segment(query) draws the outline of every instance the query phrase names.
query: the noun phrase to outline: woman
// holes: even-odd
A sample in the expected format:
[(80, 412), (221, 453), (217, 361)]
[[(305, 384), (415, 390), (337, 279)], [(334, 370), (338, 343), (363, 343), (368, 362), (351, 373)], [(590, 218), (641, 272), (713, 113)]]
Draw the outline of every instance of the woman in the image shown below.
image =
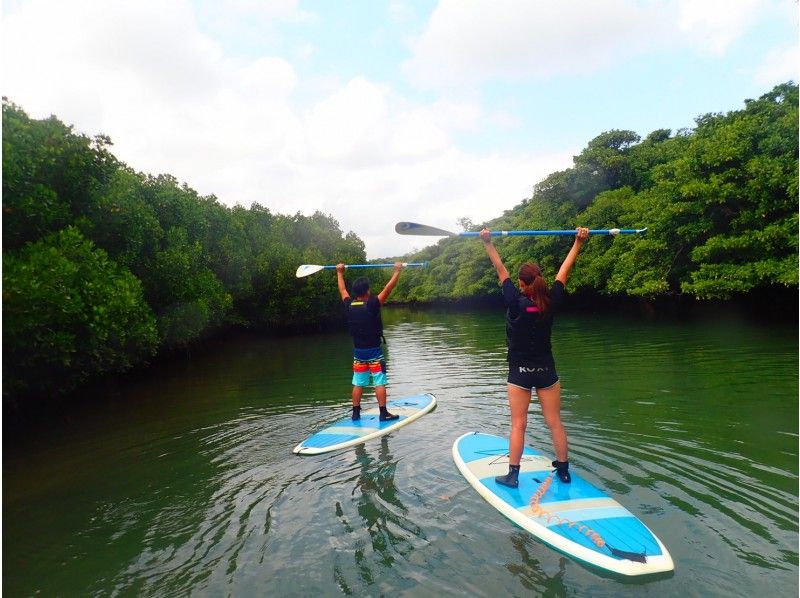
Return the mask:
[(527, 263), (520, 268), (518, 276), (519, 289), (511, 282), (508, 272), (491, 240), (490, 231), (484, 228), (480, 233), (487, 253), (498, 275), (507, 309), (506, 324), (509, 369), (508, 380), (508, 397), (511, 414), (511, 430), (509, 450), (509, 471), (507, 475), (495, 477), (496, 483), (513, 488), (517, 487), (529, 405), (534, 387), (540, 402), (544, 419), (550, 430), (556, 459), (552, 464), (561, 483), (570, 483), (567, 436), (560, 417), (560, 385), (551, 348), (551, 332), (554, 313), (563, 302), (566, 295), (565, 286), (576, 259), (589, 234), (588, 228), (578, 228), (574, 243), (558, 272), (553, 286), (549, 289), (537, 264)]

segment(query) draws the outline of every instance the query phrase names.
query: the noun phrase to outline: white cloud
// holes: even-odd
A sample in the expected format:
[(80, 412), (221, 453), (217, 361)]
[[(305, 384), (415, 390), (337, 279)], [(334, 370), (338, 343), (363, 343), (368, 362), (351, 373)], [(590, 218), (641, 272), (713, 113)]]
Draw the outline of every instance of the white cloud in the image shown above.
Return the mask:
[(573, 152), (565, 152), (559, 155), (513, 155), (494, 154), (487, 156), (470, 155), (451, 147), (433, 156), (410, 164), (394, 163), (371, 169), (368, 177), (337, 168), (322, 169), (320, 176), (330, 183), (335, 192), (328, 195), (321, 209), (332, 212), (340, 221), (357, 223), (357, 232), (367, 244), (371, 257), (397, 255), (436, 242), (436, 238), (400, 236), (394, 233), (394, 223), (401, 221), (414, 221), (454, 230), (457, 218), (467, 216), (478, 222), (496, 217), (531, 195), (533, 185), (552, 172), (571, 166)]
[(797, 45), (793, 45), (788, 47), (772, 49), (766, 56), (762, 64), (756, 73), (755, 79), (760, 84), (767, 86), (774, 85), (791, 80), (798, 82), (800, 79), (800, 56)]
[(405, 65), (406, 72), (413, 81), (425, 87), (473, 85), (490, 78), (520, 78), (591, 72), (619, 57), (651, 44), (653, 28), (660, 28), (662, 8), (652, 4), (648, 10), (636, 3), (624, 0), (556, 2), (531, 2), (527, 0), (508, 0), (501, 3), (485, 1), (465, 3), (458, 0), (442, 0), (432, 15), (426, 29), (412, 45), (413, 56)]
[(318, 49), (314, 44), (308, 43), (303, 43), (298, 46), (295, 50), (295, 55), (298, 59), (303, 60), (309, 59), (317, 53)]
[(191, 102), (217, 88), (226, 75), (219, 48), (213, 41), (199, 34), (194, 27), (190, 6), (185, 2), (160, 3), (156, 2), (108, 2), (100, 4), (89, 0), (51, 3), (40, 0), (34, 0), (22, 6), (20, 10), (5, 18), (3, 23), (4, 91), (25, 108), (36, 113), (56, 111), (61, 106), (53, 105), (53, 99), (68, 96), (87, 100), (84, 110), (75, 102), (72, 107), (80, 111), (76, 121), (95, 130), (113, 114), (121, 111), (113, 104), (118, 101), (125, 111), (126, 120), (145, 120), (147, 113), (127, 110), (138, 106), (146, 109), (159, 103)]
[(86, 134), (105, 133), (113, 139), (115, 156), (137, 170), (154, 174), (169, 173), (204, 195), (215, 194), (225, 205), (260, 203), (279, 213), (324, 211), (338, 220), (344, 231), (352, 230), (366, 241), (369, 258), (396, 255), (436, 240), (402, 237), (393, 232), (396, 221), (411, 219), (451, 228), (461, 215), (480, 220), (491, 218), (529, 196), (532, 185), (554, 170), (569, 166), (572, 152), (556, 156), (468, 154), (455, 148), (453, 133), (478, 129), (487, 116), (475, 100), (418, 102), (400, 96), (394, 88), (359, 77), (342, 83), (333, 78), (314, 90), (321, 95), (301, 112), (292, 98), (301, 83), (291, 63), (268, 55), (252, 61), (225, 56), (221, 46), (198, 28), (191, 3), (142, 0), (134, 4), (123, 0), (52, 2), (31, 0), (3, 18), (4, 94), (37, 119), (52, 114)]
[(411, 44), (412, 57), (404, 64), (405, 73), (413, 83), (426, 88), (471, 87), (492, 79), (517, 80), (590, 73), (619, 63), (636, 55), (682, 44), (721, 56), (734, 41), (766, 13), (772, 13), (780, 8), (774, 1), (752, 0), (576, 0), (565, 2), (533, 2), (529, 0), (479, 1), (442, 0), (433, 13), (425, 29)]
[(305, 127), (305, 141), (313, 156), (324, 160), (357, 166), (368, 164), (384, 153), (383, 141), (387, 136), (386, 123), (389, 113), (384, 91), (362, 78), (355, 78), (342, 89), (315, 105), (306, 118)]
[(722, 55), (734, 40), (740, 36), (757, 19), (759, 12), (768, 8), (768, 4), (761, 0), (679, 0), (678, 5), (678, 29), (694, 43), (703, 49), (717, 55)]
[(278, 29), (274, 26), (278, 22), (306, 22), (315, 20), (315, 15), (300, 8), (298, 0), (191, 0), (192, 5), (205, 30), (228, 36), (244, 37), (249, 41), (254, 42), (261, 38), (279, 38)]

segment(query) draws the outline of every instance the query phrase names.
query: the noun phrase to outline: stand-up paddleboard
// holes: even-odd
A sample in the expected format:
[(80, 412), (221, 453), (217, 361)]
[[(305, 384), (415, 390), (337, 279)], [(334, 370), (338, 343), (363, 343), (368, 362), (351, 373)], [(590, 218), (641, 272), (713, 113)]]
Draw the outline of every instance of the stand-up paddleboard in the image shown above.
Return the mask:
[(296, 446), (293, 450), (294, 454), (307, 455), (324, 453), (363, 443), (369, 440), (386, 434), (410, 423), (431, 411), (436, 405), (436, 400), (433, 394), (427, 393), (388, 401), (387, 408), (390, 413), (400, 415), (399, 419), (387, 421), (380, 421), (378, 407), (366, 410), (362, 410), (360, 420), (354, 422), (349, 415), (317, 432)]
[(571, 471), (571, 483), (565, 484), (552, 474), (551, 459), (526, 446), (520, 463), (519, 488), (513, 489), (497, 484), (494, 478), (508, 473), (508, 439), (473, 431), (460, 437), (453, 443), (452, 454), (457, 467), (471, 485), (493, 506), (513, 522), (557, 550), (575, 559), (607, 571), (629, 576), (645, 575), (668, 572), (674, 569), (672, 558), (663, 544), (640, 520), (618, 502)]

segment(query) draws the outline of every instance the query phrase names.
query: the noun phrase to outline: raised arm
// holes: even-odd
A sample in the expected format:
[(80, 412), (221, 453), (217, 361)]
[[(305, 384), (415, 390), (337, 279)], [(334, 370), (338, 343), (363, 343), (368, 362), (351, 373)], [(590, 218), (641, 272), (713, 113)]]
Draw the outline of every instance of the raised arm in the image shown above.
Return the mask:
[(346, 266), (342, 263), (336, 264), (337, 279), (337, 283), (341, 298), (343, 301), (351, 296), (347, 291), (345, 283), (343, 274)]
[(583, 245), (589, 237), (589, 228), (581, 227), (577, 229), (574, 243), (558, 272), (556, 279), (566, 286), (568, 278), (580, 251)]
[(509, 274), (492, 242), (489, 230), (485, 228), (480, 231), (480, 236), (484, 243), (484, 246), (489, 257), (497, 273), (501, 285), (505, 279), (509, 278)]
[(382, 306), (388, 298), (398, 281), (403, 265), (401, 262), (395, 262), (393, 275), (392, 276), (378, 296), (379, 303), (380, 302)]

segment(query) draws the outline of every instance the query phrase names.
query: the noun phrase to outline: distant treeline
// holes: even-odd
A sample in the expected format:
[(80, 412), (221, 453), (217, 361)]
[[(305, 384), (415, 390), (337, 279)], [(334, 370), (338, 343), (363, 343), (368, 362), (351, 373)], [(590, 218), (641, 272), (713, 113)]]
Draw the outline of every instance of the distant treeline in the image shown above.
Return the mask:
[[(633, 131), (613, 130), (595, 137), (574, 161), (573, 167), (552, 174), (533, 188), (533, 196), (485, 225), (494, 230), (598, 228), (649, 228), (646, 236), (593, 237), (584, 248), (568, 285), (574, 291), (655, 299), (681, 295), (699, 299), (728, 299), (750, 293), (798, 287), (798, 85), (786, 82), (756, 100), (746, 100), (744, 110), (700, 116), (692, 130), (656, 130), (643, 139)], [(392, 299), (407, 302), (455, 301), (497, 295), (497, 278), (479, 241), (448, 238), (408, 257), (414, 260), (430, 260), (430, 268), (404, 272)], [(512, 237), (495, 242), (512, 274), (524, 261), (538, 261), (552, 280), (572, 241), (561, 237)], [(467, 230), (478, 230), (482, 227), (460, 219)]]
[(279, 329), (320, 324), (339, 312), (339, 299), (334, 275), (297, 280), (294, 270), (302, 263), (364, 262), (364, 243), (352, 233), (344, 235), (335, 220), (323, 214), (289, 216), (274, 214), (255, 202), (249, 209), (224, 207), (214, 196), (204, 197), (167, 175), (154, 177), (135, 172), (109, 153), (110, 140), (105, 136), (85, 137), (56, 119), (34, 120), (3, 98), (3, 403), (13, 405), (33, 396), (60, 396), (87, 380), (103, 374), (122, 372), (162, 351), (184, 347), (213, 332), (234, 325)]

